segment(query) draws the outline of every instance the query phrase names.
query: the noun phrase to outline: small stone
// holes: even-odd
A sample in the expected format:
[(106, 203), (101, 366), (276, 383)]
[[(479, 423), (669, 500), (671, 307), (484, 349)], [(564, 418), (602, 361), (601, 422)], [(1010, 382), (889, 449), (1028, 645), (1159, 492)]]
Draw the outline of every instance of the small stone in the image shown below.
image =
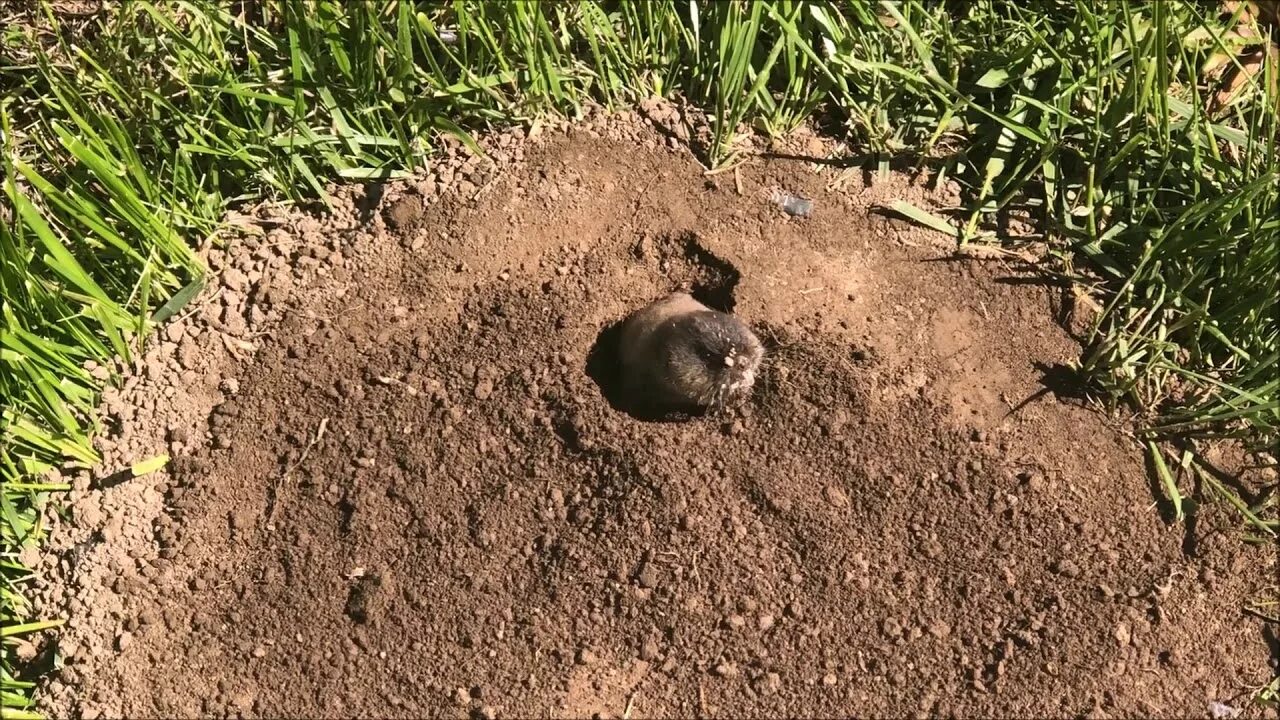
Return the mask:
[(1123, 647), (1129, 645), (1132, 638), (1132, 634), (1130, 629), (1125, 623), (1121, 623), (1116, 626), (1113, 634), (1119, 646)]
[(124, 651), (133, 643), (133, 635), (129, 632), (123, 632), (116, 637), (115, 644), (118, 651)]
[(229, 523), (232, 529), (238, 531), (242, 531), (252, 526), (253, 522), (253, 516), (251, 512), (245, 509), (239, 509), (229, 513)]
[(479, 382), (476, 385), (473, 392), (476, 398), (482, 400), (488, 399), (492, 394), (494, 389), (494, 385), (492, 381), (486, 379)]
[(224, 272), (222, 280), (225, 286), (230, 289), (237, 292), (243, 290), (248, 280), (247, 276), (236, 268), (229, 268)]
[(843, 509), (849, 507), (849, 499), (847, 495), (841, 488), (833, 484), (825, 486), (824, 493), (824, 497), (828, 503), (837, 508)]
[(771, 629), (775, 623), (775, 619), (773, 615), (769, 614), (762, 614), (757, 621), (757, 626), (761, 632), (765, 632)]
[(16, 646), (14, 650), (15, 657), (22, 663), (28, 663), (36, 657), (38, 651), (34, 643), (18, 638), (16, 640)]
[(896, 639), (902, 636), (902, 631), (901, 625), (897, 619), (892, 617), (888, 617), (883, 620), (881, 624), (881, 630), (884, 635), (891, 639)]
[(647, 589), (651, 589), (657, 587), (658, 583), (658, 574), (656, 568), (650, 563), (646, 563), (638, 573), (637, 580), (640, 586)]
[(263, 646), (259, 645), (252, 650), (251, 656), (255, 658), (263, 658), (267, 654), (267, 650)]
[(645, 640), (640, 649), (640, 657), (642, 660), (649, 661), (656, 659), (660, 652), (658, 643), (654, 639), (650, 638)]
[(239, 713), (243, 716), (251, 713), (256, 699), (253, 693), (247, 692), (239, 692), (232, 697), (230, 705)]
[(823, 685), (830, 687), (835, 685), (837, 681), (837, 676), (833, 673), (826, 673), (822, 679)]
[(1054, 561), (1050, 568), (1055, 572), (1067, 578), (1077, 578), (1080, 574), (1080, 569), (1075, 563), (1068, 559), (1064, 558)]
[(588, 648), (581, 648), (577, 655), (577, 663), (584, 665), (592, 665), (596, 663), (598, 658), (593, 651)]
[(713, 667), (713, 672), (720, 677), (732, 678), (737, 676), (739, 671), (737, 667), (734, 663), (726, 662), (722, 662)]

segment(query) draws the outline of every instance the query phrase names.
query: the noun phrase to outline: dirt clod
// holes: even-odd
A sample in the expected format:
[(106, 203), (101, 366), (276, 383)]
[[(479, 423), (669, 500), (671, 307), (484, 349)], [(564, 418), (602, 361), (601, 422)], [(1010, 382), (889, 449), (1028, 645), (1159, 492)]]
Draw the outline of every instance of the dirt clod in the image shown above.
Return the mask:
[(387, 208), (386, 217), (387, 224), (394, 230), (403, 231), (410, 229), (421, 219), (425, 207), (422, 200), (417, 194), (406, 194)]

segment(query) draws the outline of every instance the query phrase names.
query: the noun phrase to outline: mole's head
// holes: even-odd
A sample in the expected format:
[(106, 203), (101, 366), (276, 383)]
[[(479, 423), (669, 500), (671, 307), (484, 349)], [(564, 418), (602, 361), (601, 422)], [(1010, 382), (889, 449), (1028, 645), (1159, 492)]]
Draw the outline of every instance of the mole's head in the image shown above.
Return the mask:
[(764, 354), (762, 343), (743, 322), (728, 314), (709, 310), (685, 314), (672, 324), (670, 367), (677, 381), (697, 405), (717, 410), (738, 404), (750, 393)]

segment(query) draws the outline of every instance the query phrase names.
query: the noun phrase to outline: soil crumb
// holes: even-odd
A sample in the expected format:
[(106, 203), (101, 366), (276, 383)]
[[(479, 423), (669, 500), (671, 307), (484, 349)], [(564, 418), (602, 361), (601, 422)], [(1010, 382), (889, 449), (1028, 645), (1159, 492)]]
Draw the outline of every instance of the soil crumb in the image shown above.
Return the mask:
[[(43, 602), (72, 619), (60, 642), (66, 666), (45, 689), (55, 717), (504, 717), (1119, 716), (1206, 717), (1215, 701), (1260, 715), (1249, 694), (1275, 676), (1265, 622), (1241, 612), (1272, 581), (1270, 549), (1241, 544), (1230, 515), (1204, 503), (1193, 531), (1161, 521), (1141, 451), (1125, 429), (1072, 397), (1068, 369), (1081, 349), (1052, 318), (1065, 293), (1006, 260), (957, 259), (930, 233), (873, 211), (897, 198), (934, 206), (952, 201), (901, 175), (875, 182), (805, 160), (753, 159), (734, 174), (707, 176), (687, 152), (635, 114), (621, 112), (528, 138), (517, 130), (487, 138), (484, 157), (458, 147), (428, 174), (401, 185), (339, 192), (334, 213), (321, 219), (263, 208), (233, 224), (244, 234), (209, 255), (222, 283), (163, 331), (104, 408), (103, 469), (74, 479), (72, 519), (60, 527)], [(648, 423), (615, 409), (593, 348), (627, 312), (675, 289), (746, 319), (769, 350), (750, 402), (728, 418)], [(163, 471), (100, 489), (95, 480), (160, 451), (175, 458)], [(826, 157), (826, 140), (800, 135), (774, 155)], [(812, 200), (806, 214), (790, 215), (772, 201), (779, 191)]]

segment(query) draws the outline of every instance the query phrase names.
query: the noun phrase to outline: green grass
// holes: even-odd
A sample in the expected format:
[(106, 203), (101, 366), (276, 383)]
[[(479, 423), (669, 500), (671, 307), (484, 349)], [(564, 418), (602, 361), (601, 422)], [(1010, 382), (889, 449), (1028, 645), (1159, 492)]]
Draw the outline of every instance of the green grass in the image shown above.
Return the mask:
[[(211, 241), (225, 207), (263, 197), (322, 200), (329, 181), (390, 178), (428, 162), (442, 133), (459, 137), (550, 113), (576, 115), (588, 101), (619, 107), (654, 94), (679, 94), (708, 113), (712, 138), (703, 160), (711, 167), (735, 161), (743, 129), (780, 134), (813, 117), (841, 134), (883, 171), (894, 156), (914, 157), (963, 184), (965, 212), (943, 220), (904, 206), (903, 211), (968, 243), (1001, 242), (996, 221), (1008, 211), (1030, 214), (1047, 230), (1061, 275), (1087, 286), (1105, 306), (1079, 370), (1102, 397), (1137, 410), (1168, 500), (1179, 510), (1216, 498), (1236, 508), (1255, 536), (1271, 538), (1280, 526), (1275, 497), (1241, 497), (1203, 470), (1196, 451), (1204, 437), (1229, 436), (1261, 448), (1280, 441), (1280, 308), (1276, 67), (1254, 77), (1223, 112), (1205, 113), (1217, 88), (1201, 69), (1235, 62), (1239, 17), (1219, 18), (1207, 3), (1088, 0), (864, 3), (779, 0), (752, 4), (651, 1), (368, 3), (280, 0), (232, 5), (209, 0), (136, 2), (93, 18), (59, 17), (42, 1), (29, 13), (0, 9), (0, 138), (5, 202), (0, 203), (0, 394), (8, 400), (0, 417), (0, 535), (4, 626), (32, 620), (19, 553), (45, 536), (39, 508), (64, 485), (50, 470), (94, 464), (92, 411), (104, 383), (83, 367), (136, 353), (149, 330), (197, 288), (202, 272), (193, 249)], [(14, 680), (7, 636), (0, 699), (7, 713), (29, 712), (30, 685)]]

